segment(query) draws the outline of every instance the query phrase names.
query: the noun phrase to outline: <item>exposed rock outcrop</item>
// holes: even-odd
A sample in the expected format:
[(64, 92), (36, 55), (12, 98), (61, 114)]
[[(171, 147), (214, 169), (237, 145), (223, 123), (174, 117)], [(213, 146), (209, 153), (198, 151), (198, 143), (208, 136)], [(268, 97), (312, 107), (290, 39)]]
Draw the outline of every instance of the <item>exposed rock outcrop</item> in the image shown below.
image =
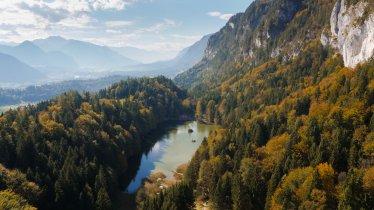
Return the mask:
[[(317, 42), (320, 38), (322, 31), (330, 25), (330, 16), (336, 1), (328, 0), (255, 0), (248, 8), (245, 12), (234, 15), (220, 31), (212, 35), (208, 43), (203, 60), (189, 70), (177, 76), (175, 80), (181, 87), (188, 88), (208, 88), (200, 86), (203, 80), (210, 81), (210, 83), (203, 83), (208, 86), (218, 84), (224, 80), (237, 75), (237, 72), (244, 72), (256, 66), (267, 62), (272, 59), (277, 59), (284, 63), (289, 61), (298, 56), (301, 51), (310, 44)], [(326, 30), (331, 34), (330, 30)], [(330, 35), (325, 38), (332, 37)]]
[(374, 50), (374, 14), (366, 14), (370, 11), (372, 4), (368, 1), (360, 1), (356, 4), (348, 5), (345, 0), (337, 0), (337, 1), (331, 15), (330, 21), (331, 27), (331, 34), (322, 33), (321, 38), (322, 45), (330, 45), (338, 49), (342, 55), (346, 66), (350, 67), (354, 67), (358, 64), (367, 60), (373, 56)]

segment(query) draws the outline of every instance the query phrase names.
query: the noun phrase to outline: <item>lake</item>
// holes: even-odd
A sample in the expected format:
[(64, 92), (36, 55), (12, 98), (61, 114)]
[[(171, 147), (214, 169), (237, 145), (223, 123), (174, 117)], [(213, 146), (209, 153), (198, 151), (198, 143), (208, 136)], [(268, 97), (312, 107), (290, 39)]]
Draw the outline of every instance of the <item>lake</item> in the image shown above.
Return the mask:
[[(173, 125), (169, 124), (164, 126), (160, 131), (155, 133), (155, 137), (149, 136), (151, 142), (156, 142), (147, 153), (142, 155), (139, 168), (135, 177), (127, 188), (127, 192), (132, 193), (136, 192), (141, 186), (143, 179), (155, 172), (163, 172), (167, 177), (167, 179), (173, 179), (173, 171), (180, 165), (189, 161), (202, 142), (204, 137), (208, 137), (209, 133), (218, 127), (217, 126), (202, 124), (195, 121), (188, 121), (190, 122), (178, 123)], [(189, 128), (193, 130), (193, 133), (189, 132)], [(196, 139), (196, 143), (192, 141)]]

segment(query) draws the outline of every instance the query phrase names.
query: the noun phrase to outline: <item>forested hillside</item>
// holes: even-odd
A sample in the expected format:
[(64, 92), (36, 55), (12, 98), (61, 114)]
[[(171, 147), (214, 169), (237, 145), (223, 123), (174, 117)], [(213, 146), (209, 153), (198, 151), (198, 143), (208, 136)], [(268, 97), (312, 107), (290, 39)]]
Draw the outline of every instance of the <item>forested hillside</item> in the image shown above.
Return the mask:
[(34, 106), (21, 107), (16, 110), (6, 112), (0, 116), (0, 208), (11, 209), (33, 209), (31, 205), (43, 209), (110, 209), (114, 196), (124, 187), (124, 178), (130, 165), (129, 158), (140, 154), (144, 136), (162, 122), (166, 120), (177, 119), (183, 111), (182, 101), (187, 95), (175, 86), (171, 81), (163, 77), (152, 78), (132, 79), (117, 83), (108, 88), (95, 93), (88, 93), (68, 92), (48, 101), (42, 102)]
[(175, 80), (179, 85), (185, 88), (190, 88), (194, 94), (199, 94), (210, 88), (220, 86), (221, 83), (233, 77), (239, 78), (251, 68), (255, 67), (273, 58), (278, 58), (280, 62), (286, 61), (298, 55), (309, 42), (320, 38), (322, 31), (328, 28), (330, 17), (335, 1), (327, 0), (274, 0), (276, 1), (255, 0), (244, 13), (240, 13), (232, 17), (225, 26), (218, 32), (212, 35), (208, 42), (208, 46), (206, 50), (204, 59), (197, 65), (191, 69), (177, 76)]
[[(258, 0), (253, 3), (245, 13), (234, 16), (223, 29), (210, 38), (204, 61), (175, 79), (180, 86), (189, 88), (189, 92), (196, 101), (196, 118), (208, 123), (222, 124), (224, 128), (214, 132), (203, 143), (192, 159), (185, 173), (183, 182), (160, 194), (150, 197), (140, 209), (191, 209), (196, 208), (245, 210), (254, 209), (374, 209), (374, 60), (370, 59), (354, 68), (345, 67), (343, 56), (332, 46), (322, 44), (320, 39), (322, 31), (330, 29), (330, 18), (335, 2), (321, 0), (315, 1), (305, 0), (301, 1), (285, 0), (263, 1)], [(369, 1), (341, 2), (353, 6), (364, 4), (371, 8)], [(355, 28), (361, 23), (356, 22)]]

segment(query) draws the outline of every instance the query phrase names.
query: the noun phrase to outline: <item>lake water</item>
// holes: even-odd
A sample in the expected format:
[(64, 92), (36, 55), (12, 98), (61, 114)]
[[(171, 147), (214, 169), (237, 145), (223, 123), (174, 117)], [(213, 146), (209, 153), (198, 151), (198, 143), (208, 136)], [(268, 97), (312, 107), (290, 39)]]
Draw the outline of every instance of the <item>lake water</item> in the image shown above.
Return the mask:
[[(181, 123), (174, 125), (168, 125), (154, 137), (153, 142), (156, 142), (147, 154), (143, 154), (139, 168), (135, 177), (127, 188), (127, 192), (132, 193), (136, 192), (142, 184), (142, 180), (155, 172), (163, 172), (167, 177), (167, 179), (173, 179), (173, 171), (180, 165), (189, 161), (202, 142), (203, 138), (208, 136), (210, 132), (217, 128), (217, 126), (207, 125), (199, 123), (195, 121), (188, 121), (190, 122)], [(194, 131), (192, 133), (188, 132), (190, 128)], [(196, 140), (196, 142), (192, 142), (192, 140)], [(153, 138), (152, 136), (148, 138)]]

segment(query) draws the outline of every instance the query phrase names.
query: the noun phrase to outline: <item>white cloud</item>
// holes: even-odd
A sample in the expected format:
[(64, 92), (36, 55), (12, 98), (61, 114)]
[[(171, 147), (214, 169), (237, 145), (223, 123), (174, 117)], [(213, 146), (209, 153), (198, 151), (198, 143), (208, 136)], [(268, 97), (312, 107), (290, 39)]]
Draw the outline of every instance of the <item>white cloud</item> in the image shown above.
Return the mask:
[(50, 1), (44, 0), (28, 0), (30, 1), (39, 2), (35, 4), (38, 5), (47, 5), (51, 8), (56, 9), (65, 9), (71, 12), (85, 12), (97, 10), (106, 10), (110, 9), (119, 10), (123, 10), (127, 6), (136, 1), (134, 0), (54, 0)]
[(140, 34), (141, 33), (145, 32), (149, 32), (158, 33), (170, 27), (174, 27), (178, 25), (176, 21), (169, 19), (164, 19), (163, 21), (155, 24), (147, 28), (145, 28), (139, 29)]
[(228, 20), (234, 15), (232, 14), (224, 14), (220, 12), (215, 12), (217, 11), (213, 12), (210, 12), (206, 14), (212, 17), (217, 17), (222, 20)]
[(84, 14), (79, 16), (73, 17), (69, 17), (62, 20), (56, 25), (61, 26), (68, 28), (89, 28), (89, 23), (92, 22), (92, 19), (87, 15)]
[(16, 4), (11, 3), (8, 1), (1, 1), (0, 4), (0, 25), (5, 26), (11, 26), (15, 25), (26, 26), (30, 26), (39, 25), (39, 24), (44, 22), (43, 19), (38, 16), (35, 15), (31, 12), (26, 10), (20, 9), (18, 5)]
[(92, 4), (92, 6), (95, 10), (100, 9), (112, 9), (121, 10), (125, 8), (125, 7), (133, 2), (133, 0), (94, 0), (89, 2), (93, 3)]
[(122, 32), (118, 30), (107, 29), (106, 32), (106, 33), (113, 34), (121, 34)]
[[(135, 22), (128, 20), (121, 20), (105, 21), (101, 20), (102, 16), (98, 15), (94, 11), (101, 10), (108, 10), (113, 13), (119, 10), (123, 10), (133, 3), (143, 1), (151, 1), (149, 0), (0, 0), (0, 41), (20, 43), (25, 40), (32, 40), (40, 38), (46, 38), (49, 36), (62, 36), (71, 39), (75, 39), (92, 42), (96, 44), (111, 46), (132, 46), (148, 50), (155, 50), (166, 55), (171, 56), (175, 55), (181, 49), (192, 44), (200, 38), (200, 36), (174, 34), (177, 33), (174, 29), (180, 26), (181, 22), (166, 18), (159, 21), (155, 20), (146, 21), (148, 25), (143, 25), (135, 26)], [(140, 19), (136, 19), (136, 24), (141, 21), (141, 16)]]
[(221, 13), (219, 12), (211, 12), (207, 13), (208, 15), (213, 17), (217, 17), (221, 16)]
[[(0, 30), (9, 32), (8, 35), (1, 36), (0, 40), (7, 41), (20, 42), (26, 39), (30, 40), (36, 38), (42, 38), (37, 36), (48, 36), (56, 31), (66, 30), (85, 29), (93, 27), (93, 23), (98, 22), (92, 16), (92, 12), (99, 10), (121, 10), (138, 0), (0, 0)], [(130, 25), (129, 21), (108, 23), (114, 26), (118, 26)]]
[(122, 27), (129, 26), (133, 25), (133, 22), (131, 21), (108, 21), (104, 23), (106, 24), (105, 25), (108, 27), (114, 28), (117, 27)]

